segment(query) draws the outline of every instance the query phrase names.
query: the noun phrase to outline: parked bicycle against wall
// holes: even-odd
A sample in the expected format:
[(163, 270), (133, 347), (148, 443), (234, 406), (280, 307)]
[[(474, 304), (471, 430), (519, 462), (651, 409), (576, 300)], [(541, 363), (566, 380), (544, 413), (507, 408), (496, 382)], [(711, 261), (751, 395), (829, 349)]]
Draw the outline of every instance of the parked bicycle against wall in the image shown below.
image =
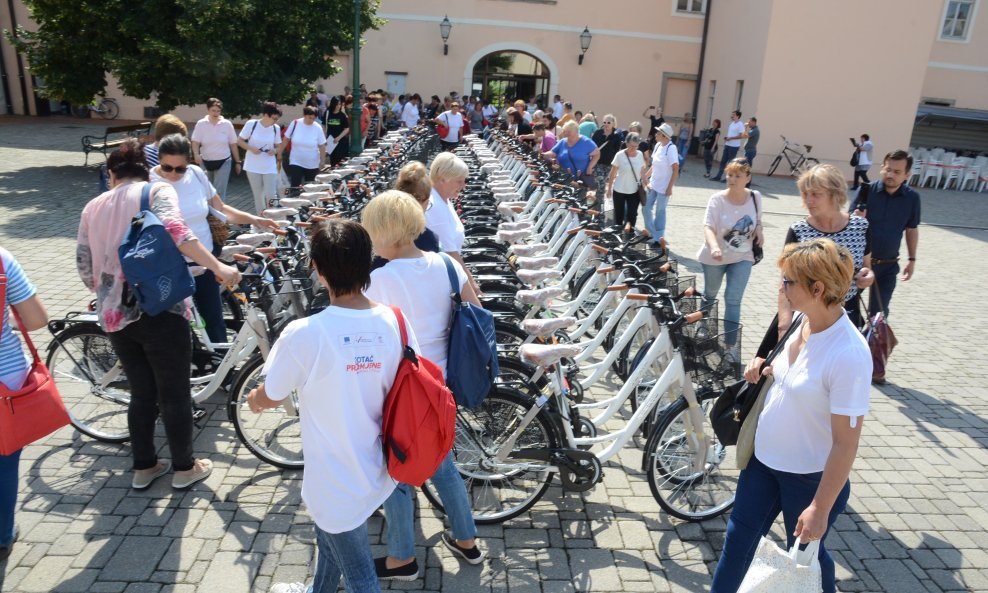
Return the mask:
[(119, 106), (116, 100), (112, 98), (103, 98), (97, 103), (95, 100), (89, 104), (75, 105), (72, 108), (73, 115), (80, 118), (89, 118), (91, 112), (97, 114), (103, 118), (110, 120), (115, 119), (119, 116), (120, 110)]
[[(816, 165), (820, 164), (818, 159), (806, 156), (812, 151), (812, 145), (801, 145), (788, 141), (785, 136), (780, 135), (784, 142), (783, 149), (775, 158), (768, 169), (767, 175), (772, 176), (777, 169), (784, 158), (785, 158), (790, 168), (789, 174), (794, 177), (811, 168)], [(798, 150), (801, 146), (806, 152)]]

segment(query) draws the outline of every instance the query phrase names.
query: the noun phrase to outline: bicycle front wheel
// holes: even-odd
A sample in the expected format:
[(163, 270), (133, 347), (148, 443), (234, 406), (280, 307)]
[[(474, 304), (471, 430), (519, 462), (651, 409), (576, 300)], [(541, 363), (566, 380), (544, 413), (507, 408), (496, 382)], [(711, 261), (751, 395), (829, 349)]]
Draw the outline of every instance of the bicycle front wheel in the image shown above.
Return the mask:
[[(460, 408), (457, 413), (457, 432), (453, 450), (454, 459), (471, 502), (474, 520), (478, 524), (498, 524), (514, 518), (531, 508), (546, 493), (554, 474), (547, 462), (525, 459), (509, 459), (498, 463), (494, 458), (502, 444), (533, 404), (533, 400), (514, 389), (497, 386), (480, 406), (472, 410)], [(524, 430), (514, 445), (514, 450), (554, 448), (558, 446), (556, 432), (548, 415), (544, 411), (537, 414)], [(445, 512), (438, 493), (430, 482), (423, 484), (423, 492), (432, 505), (440, 511)]]
[(777, 155), (771, 164), (767, 171), (767, 176), (772, 176), (777, 169), (780, 164), (782, 159), (782, 155)]
[(736, 467), (735, 447), (726, 447), (718, 441), (706, 416), (718, 393), (711, 391), (698, 396), (704, 421), (702, 427), (692, 427), (706, 436), (708, 446), (701, 470), (697, 471), (695, 462), (699, 440), (693, 432), (688, 417), (688, 403), (682, 396), (660, 415), (656, 423), (655, 433), (650, 437), (645, 453), (647, 477), (653, 496), (664, 510), (675, 517), (688, 521), (699, 521), (716, 517), (731, 509), (734, 503), (740, 471)]
[(247, 397), (251, 391), (263, 382), (262, 373), (264, 361), (259, 354), (254, 354), (243, 366), (238, 373), (228, 401), (230, 419), (233, 423), (238, 437), (251, 453), (266, 463), (285, 469), (302, 469), (304, 464), (303, 460), (299, 404), (296, 394), (290, 395), (294, 403), (295, 413), (290, 412), (282, 405), (257, 414), (251, 411), (247, 402)]
[(130, 399), (130, 386), (108, 337), (97, 324), (81, 323), (69, 327), (56, 335), (49, 347), (46, 364), (57, 385), (73, 426), (82, 433), (101, 441), (111, 443), (122, 443), (130, 438), (127, 417)]
[(103, 119), (107, 119), (109, 120), (116, 119), (119, 115), (119, 106), (115, 100), (105, 98), (100, 102), (97, 110)]
[(72, 105), (71, 109), (74, 116), (78, 118), (90, 118), (90, 105), (86, 104), (82, 104), (80, 105)]

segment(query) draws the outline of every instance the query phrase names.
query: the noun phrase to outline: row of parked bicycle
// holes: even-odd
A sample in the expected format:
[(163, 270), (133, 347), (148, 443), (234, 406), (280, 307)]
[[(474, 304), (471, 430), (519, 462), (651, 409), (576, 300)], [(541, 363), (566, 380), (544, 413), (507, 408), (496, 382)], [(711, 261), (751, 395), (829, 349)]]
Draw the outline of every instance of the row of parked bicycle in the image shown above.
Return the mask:
[[(563, 491), (586, 492), (602, 480), (604, 465), (630, 443), (642, 448), (642, 468), (658, 505), (679, 519), (700, 520), (720, 515), (732, 507), (738, 475), (731, 448), (718, 443), (705, 413), (724, 384), (740, 378), (739, 362), (728, 355), (716, 302), (704, 302), (695, 292), (695, 277), (678, 274), (678, 265), (663, 252), (644, 249), (642, 239), (605, 225), (599, 212), (590, 209), (565, 174), (553, 169), (510, 135), (494, 132), (486, 139), (471, 136), (455, 151), (471, 170), (456, 204), (467, 238), (460, 254), (481, 289), (483, 306), (494, 313), (501, 376), (480, 406), (458, 409), (454, 457), (479, 523), (499, 523), (522, 514), (545, 495), (557, 474)], [(303, 466), (298, 399), (256, 415), (247, 408), (246, 395), (259, 383), (263, 360), (288, 321), (323, 310), (329, 301), (315, 280), (307, 255), (308, 227), (330, 215), (359, 218), (362, 207), (375, 195), (391, 186), (401, 166), (410, 158), (427, 159), (441, 149), (435, 132), (420, 128), (389, 133), (377, 147), (351, 159), (264, 211), (282, 226), (276, 233), (234, 232), (219, 257), (238, 264), (244, 274), (240, 289), (224, 295), (230, 343), (211, 343), (200, 322), (194, 322), (193, 401), (198, 405), (220, 390), (227, 390), (226, 408), (240, 442), (257, 457), (278, 467), (296, 469)], [(108, 340), (88, 311), (52, 322), (48, 361), (77, 430), (106, 442), (126, 442), (129, 386)], [(437, 493), (427, 482), (423, 491), (434, 506), (443, 509)]]

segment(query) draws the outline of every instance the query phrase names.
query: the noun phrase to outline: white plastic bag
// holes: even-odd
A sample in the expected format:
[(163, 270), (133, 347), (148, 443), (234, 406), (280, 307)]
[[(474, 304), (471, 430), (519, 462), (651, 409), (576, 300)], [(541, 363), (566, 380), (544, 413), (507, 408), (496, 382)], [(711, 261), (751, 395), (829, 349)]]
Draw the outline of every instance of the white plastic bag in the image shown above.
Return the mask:
[(799, 541), (787, 552), (768, 539), (762, 536), (753, 560), (737, 593), (820, 593), (822, 589), (822, 576), (818, 557), (819, 551), (819, 540), (811, 542), (805, 550), (799, 551)]

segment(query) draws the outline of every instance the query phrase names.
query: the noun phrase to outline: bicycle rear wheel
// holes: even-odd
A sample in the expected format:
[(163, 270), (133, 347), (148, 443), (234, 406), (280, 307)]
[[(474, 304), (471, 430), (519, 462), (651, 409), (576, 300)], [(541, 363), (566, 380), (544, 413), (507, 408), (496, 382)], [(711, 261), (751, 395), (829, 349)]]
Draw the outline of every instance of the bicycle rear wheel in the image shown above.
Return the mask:
[[(474, 520), (478, 524), (497, 524), (516, 517), (529, 509), (543, 496), (550, 484), (554, 474), (547, 462), (522, 459), (509, 459), (499, 464), (492, 456), (533, 404), (533, 400), (514, 389), (498, 385), (488, 396), (483, 404), (472, 410), (460, 408), (457, 413), (457, 432), (453, 450), (454, 459), (471, 502)], [(556, 432), (547, 413), (543, 411), (537, 414), (515, 443), (514, 450), (554, 448), (558, 446)], [(432, 505), (443, 513), (444, 508), (437, 492), (430, 482), (426, 482), (421, 489)]]
[(645, 458), (647, 477), (651, 491), (659, 504), (666, 512), (680, 519), (694, 522), (716, 517), (731, 509), (734, 503), (740, 471), (736, 467), (735, 447), (726, 447), (719, 442), (707, 418), (709, 409), (719, 393), (709, 391), (697, 395), (704, 420), (701, 429), (709, 444), (703, 470), (694, 472), (694, 461), (698, 442), (687, 428), (688, 403), (682, 396), (662, 413), (656, 421), (655, 430), (646, 445)]
[[(274, 466), (286, 469), (302, 469), (304, 464), (302, 450), (300, 417), (298, 413), (290, 414), (283, 405), (257, 414), (251, 411), (246, 399), (250, 391), (262, 383), (262, 372), (264, 361), (259, 354), (255, 354), (242, 366), (235, 379), (228, 403), (228, 412), (239, 439), (256, 457)], [(297, 397), (294, 393), (288, 397), (294, 398), (295, 410), (300, 409)]]
[(115, 100), (104, 98), (99, 104), (97, 111), (101, 116), (104, 119), (110, 120), (115, 119), (119, 116), (119, 106)]
[(122, 443), (130, 438), (127, 417), (130, 398), (130, 386), (108, 337), (97, 324), (81, 323), (69, 327), (56, 335), (49, 346), (46, 362), (69, 414), (72, 425), (82, 433), (101, 441), (111, 443)]

